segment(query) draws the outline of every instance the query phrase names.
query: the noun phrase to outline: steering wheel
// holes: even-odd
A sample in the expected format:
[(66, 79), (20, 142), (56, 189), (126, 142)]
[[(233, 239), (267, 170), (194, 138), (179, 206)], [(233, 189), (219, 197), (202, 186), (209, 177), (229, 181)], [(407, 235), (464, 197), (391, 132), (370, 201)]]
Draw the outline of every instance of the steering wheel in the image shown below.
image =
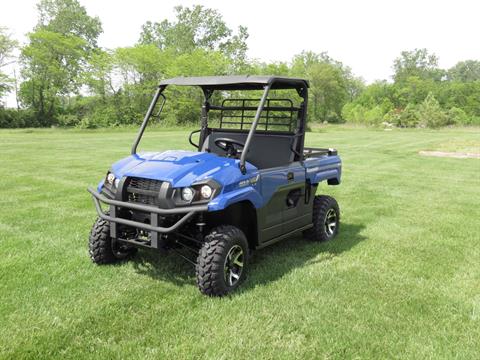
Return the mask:
[(228, 157), (234, 157), (237, 155), (238, 151), (235, 147), (235, 145), (243, 149), (245, 145), (243, 142), (236, 140), (228, 138), (216, 138), (214, 142), (216, 146), (225, 151), (226, 152)]

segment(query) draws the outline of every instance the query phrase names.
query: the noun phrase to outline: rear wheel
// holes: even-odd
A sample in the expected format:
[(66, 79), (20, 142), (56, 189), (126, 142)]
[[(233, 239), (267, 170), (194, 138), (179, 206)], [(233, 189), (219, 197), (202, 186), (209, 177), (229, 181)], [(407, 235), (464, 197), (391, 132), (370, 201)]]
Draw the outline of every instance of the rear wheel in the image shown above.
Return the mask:
[(337, 234), (339, 230), (340, 220), (340, 210), (337, 201), (332, 197), (324, 195), (315, 196), (313, 206), (313, 227), (304, 234), (309, 238), (315, 241), (327, 241), (333, 239)]
[(243, 232), (239, 229), (233, 226), (225, 225), (213, 229), (206, 237), (198, 256), (196, 267), (197, 284), (201, 292), (206, 295), (213, 296), (223, 296), (233, 291), (242, 283), (245, 278), (248, 258), (248, 242)]
[(110, 236), (110, 223), (102, 218), (98, 217), (93, 226), (89, 238), (89, 255), (93, 262), (97, 264), (104, 264), (113, 263), (127, 258), (131, 256), (135, 253), (136, 249), (123, 246), (113, 240)]

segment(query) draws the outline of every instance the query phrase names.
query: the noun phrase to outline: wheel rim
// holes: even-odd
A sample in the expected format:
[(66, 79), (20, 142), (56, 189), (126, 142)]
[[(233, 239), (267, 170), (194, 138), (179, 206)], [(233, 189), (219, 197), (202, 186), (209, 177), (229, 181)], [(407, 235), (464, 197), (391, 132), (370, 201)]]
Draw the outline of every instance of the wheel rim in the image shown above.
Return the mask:
[(225, 281), (227, 285), (231, 287), (237, 284), (241, 277), (243, 271), (244, 263), (244, 252), (241, 246), (235, 244), (229, 251), (226, 257), (224, 267)]
[(332, 236), (334, 233), (336, 229), (337, 225), (337, 214), (336, 212), (333, 208), (328, 210), (326, 215), (324, 224), (325, 226), (325, 231), (328, 236)]

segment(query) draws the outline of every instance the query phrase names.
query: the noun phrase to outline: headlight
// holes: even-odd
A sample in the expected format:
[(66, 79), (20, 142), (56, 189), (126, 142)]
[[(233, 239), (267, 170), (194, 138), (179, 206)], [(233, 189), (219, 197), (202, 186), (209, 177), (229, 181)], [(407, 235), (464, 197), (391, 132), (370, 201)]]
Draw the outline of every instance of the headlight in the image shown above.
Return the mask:
[(113, 185), (115, 180), (115, 177), (113, 173), (108, 173), (107, 178), (106, 177), (107, 182), (111, 185)]
[(205, 199), (209, 199), (211, 197), (213, 189), (208, 185), (203, 185), (200, 189), (200, 193), (202, 198)]
[(181, 194), (182, 200), (190, 202), (193, 199), (194, 195), (194, 191), (193, 189), (189, 187), (185, 187), (184, 189), (183, 187)]
[(207, 203), (216, 197), (220, 193), (222, 188), (221, 185), (212, 179), (207, 179), (200, 182), (194, 183), (189, 186), (174, 189), (172, 196), (173, 198), (173, 203), (178, 206), (185, 206), (190, 205), (203, 204)]

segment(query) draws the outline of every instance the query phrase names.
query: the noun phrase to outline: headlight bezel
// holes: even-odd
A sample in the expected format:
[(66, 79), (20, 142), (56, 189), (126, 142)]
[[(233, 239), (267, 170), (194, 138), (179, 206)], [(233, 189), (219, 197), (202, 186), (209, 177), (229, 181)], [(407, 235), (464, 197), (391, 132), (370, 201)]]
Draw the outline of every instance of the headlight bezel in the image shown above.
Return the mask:
[(104, 178), (101, 182), (98, 188), (99, 192), (101, 192), (101, 193), (109, 198), (114, 199), (116, 198), (118, 189), (121, 185), (121, 181), (122, 179), (116, 177), (112, 170), (108, 170)]
[(121, 179), (115, 176), (116, 175), (112, 172), (114, 171), (108, 170), (106, 176), (104, 180), (104, 186), (106, 186), (110, 188), (111, 189), (116, 190), (119, 186)]
[[(173, 195), (173, 199), (176, 206), (194, 205), (200, 204), (204, 204), (209, 202), (219, 194), (221, 190), (222, 186), (213, 179), (205, 180), (193, 183), (191, 186), (175, 188)], [(182, 195), (184, 189), (186, 188), (193, 189), (193, 198), (189, 201), (184, 199)], [(203, 197), (201, 188), (207, 186), (211, 189), (211, 193), (209, 197)]]

